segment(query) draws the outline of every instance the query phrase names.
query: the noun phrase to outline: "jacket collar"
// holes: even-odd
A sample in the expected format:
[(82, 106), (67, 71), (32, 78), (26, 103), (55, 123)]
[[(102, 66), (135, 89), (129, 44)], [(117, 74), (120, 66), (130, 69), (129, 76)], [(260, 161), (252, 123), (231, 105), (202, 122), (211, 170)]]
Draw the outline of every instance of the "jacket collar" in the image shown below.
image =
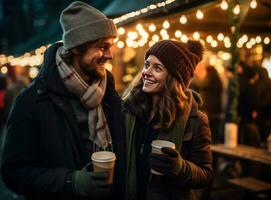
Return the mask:
[(62, 47), (62, 43), (57, 43), (53, 45), (45, 52), (44, 59), (44, 63), (42, 64), (40, 72), (36, 80), (37, 82), (41, 83), (40, 85), (51, 92), (57, 95), (62, 96), (70, 95), (70, 94), (64, 85), (65, 84), (61, 81), (59, 73), (56, 64), (56, 60), (55, 58), (57, 50), (61, 45)]

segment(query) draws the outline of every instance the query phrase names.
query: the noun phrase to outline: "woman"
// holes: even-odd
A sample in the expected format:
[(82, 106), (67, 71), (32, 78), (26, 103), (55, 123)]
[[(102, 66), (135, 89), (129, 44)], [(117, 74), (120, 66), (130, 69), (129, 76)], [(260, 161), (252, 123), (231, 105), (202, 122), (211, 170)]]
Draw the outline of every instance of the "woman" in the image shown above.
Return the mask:
[[(212, 167), (212, 161), (210, 148), (211, 140), (211, 134), (207, 116), (197, 109), (201, 104), (200, 97), (187, 88), (190, 83), (196, 66), (202, 58), (203, 51), (203, 47), (200, 42), (190, 40), (187, 44), (170, 40), (159, 41), (146, 52), (144, 68), (128, 89), (124, 93), (123, 97), (124, 101), (124, 109), (126, 116), (127, 146), (127, 199), (193, 199), (194, 197), (190, 189), (201, 188), (211, 183), (213, 174)], [(176, 146), (176, 150), (164, 147), (162, 149), (163, 154), (159, 154), (151, 153), (151, 142), (155, 139), (159, 139), (168, 140), (174, 142)], [(163, 174), (162, 176), (150, 173), (151, 168)]]

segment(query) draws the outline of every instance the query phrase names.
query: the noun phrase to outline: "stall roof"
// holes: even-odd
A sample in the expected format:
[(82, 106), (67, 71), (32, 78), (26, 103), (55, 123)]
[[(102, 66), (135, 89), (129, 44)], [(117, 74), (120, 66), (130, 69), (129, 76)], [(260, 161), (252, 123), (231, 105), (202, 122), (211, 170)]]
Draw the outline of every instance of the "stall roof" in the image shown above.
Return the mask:
[[(15, 46), (11, 46), (7, 49), (5, 53), (16, 55), (20, 55), (27, 51), (30, 51), (41, 46), (41, 45), (45, 45), (56, 41), (61, 40), (62, 31), (57, 18), (54, 16), (49, 20), (50, 22), (48, 26), (44, 27), (44, 31), (39, 31), (39, 33), (30, 37), (31, 38), (20, 43)], [(159, 3), (163, 0), (113, 0), (115, 1), (109, 0), (104, 1), (94, 0), (90, 0), (90, 4), (99, 9), (103, 11), (108, 17), (113, 18), (129, 12), (130, 12), (144, 8), (149, 5)], [(140, 16), (141, 17), (148, 17), (149, 14), (152, 17), (161, 16), (169, 14), (169, 12), (173, 12), (177, 11), (179, 7), (184, 7), (188, 5), (193, 6), (216, 0), (176, 0), (173, 6), (167, 6), (163, 9), (148, 13), (148, 15)], [(139, 18), (134, 18), (128, 22), (132, 22)]]
[[(201, 31), (207, 33), (213, 33), (226, 32), (230, 33), (230, 27), (226, 10), (223, 12), (219, 6), (220, 1), (212, 0), (177, 0), (170, 6), (154, 10), (144, 15), (132, 18), (124, 23), (120, 23), (119, 25), (128, 25), (131, 23), (138, 21), (147, 22), (150, 20), (158, 21), (162, 19), (166, 16), (173, 21), (179, 19), (176, 17), (183, 13), (188, 13), (198, 8), (199, 7), (203, 9), (205, 14), (204, 21), (200, 21), (196, 19), (192, 19), (185, 25), (182, 28), (187, 31)], [(255, 9), (250, 9), (247, 14), (241, 26), (241, 33), (255, 34), (266, 33), (271, 33), (271, 4), (270, 0), (262, 0), (258, 2), (258, 7)], [(52, 19), (52, 21), (48, 27), (44, 31), (37, 35), (33, 35), (30, 39), (13, 47), (8, 50), (8, 53), (19, 55), (27, 51), (32, 50), (40, 46), (60, 40), (62, 33), (61, 28), (57, 19)], [(108, 17), (116, 17), (129, 12), (141, 9), (151, 4), (161, 2), (161, 0), (136, 0), (138, 1), (130, 0), (118, 0), (112, 1), (110, 0), (102, 1), (91, 1), (94, 6), (101, 9)], [(242, 0), (247, 1), (249, 0)]]

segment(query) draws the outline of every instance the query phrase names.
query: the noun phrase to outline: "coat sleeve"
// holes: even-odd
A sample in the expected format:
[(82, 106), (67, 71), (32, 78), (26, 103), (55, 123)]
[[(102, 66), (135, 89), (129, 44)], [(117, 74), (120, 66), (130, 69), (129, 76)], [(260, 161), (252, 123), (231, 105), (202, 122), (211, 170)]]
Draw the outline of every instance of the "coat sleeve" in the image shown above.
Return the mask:
[(207, 116), (199, 111), (197, 117), (192, 117), (188, 122), (188, 126), (186, 132), (190, 132), (191, 138), (187, 141), (183, 141), (182, 151), (182, 155), (185, 161), (181, 172), (178, 177), (178, 182), (182, 187), (186, 187), (194, 189), (203, 187), (208, 185), (212, 183), (213, 177), (212, 160), (212, 156), (210, 147), (211, 143), (211, 133)]
[(25, 196), (37, 197), (37, 199), (41, 199), (52, 196), (61, 198), (65, 195), (72, 195), (68, 191), (64, 192), (65, 186), (64, 188), (66, 177), (71, 173), (71, 169), (59, 168), (51, 168), (51, 169), (43, 167), (41, 160), (39, 157), (40, 144), (39, 131), (39, 121), (35, 99), (33, 94), (28, 91), (24, 90), (16, 99), (7, 123), (7, 127), (8, 131), (3, 154), (1, 170), (3, 180), (9, 188), (16, 192)]

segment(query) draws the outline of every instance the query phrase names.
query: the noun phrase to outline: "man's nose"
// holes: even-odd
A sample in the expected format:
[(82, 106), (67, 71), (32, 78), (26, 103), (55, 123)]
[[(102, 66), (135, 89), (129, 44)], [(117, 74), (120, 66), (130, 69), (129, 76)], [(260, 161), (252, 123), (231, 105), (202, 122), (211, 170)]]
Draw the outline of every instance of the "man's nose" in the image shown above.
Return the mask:
[(106, 49), (104, 56), (108, 59), (112, 59), (113, 57), (113, 55), (110, 49), (108, 49), (107, 51)]

